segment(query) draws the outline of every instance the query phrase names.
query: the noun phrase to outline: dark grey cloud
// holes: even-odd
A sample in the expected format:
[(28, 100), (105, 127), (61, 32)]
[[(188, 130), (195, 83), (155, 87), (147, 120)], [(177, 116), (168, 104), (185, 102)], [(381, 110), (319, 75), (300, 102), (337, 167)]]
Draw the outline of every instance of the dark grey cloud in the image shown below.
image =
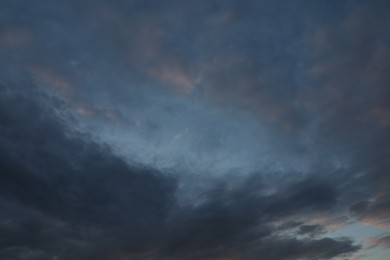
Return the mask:
[(225, 257), (244, 259), (325, 259), (347, 256), (360, 250), (360, 245), (348, 238), (333, 237), (333, 226), (356, 222), (386, 228), (390, 227), (389, 130), (390, 123), (389, 60), (389, 5), (384, 1), (299, 1), (291, 2), (251, 1), (146, 1), (4, 1), (0, 5), (0, 199), (1, 259), (100, 259), (217, 259)]
[[(337, 207), (336, 203), (326, 190), (328, 189), (327, 184), (320, 184), (310, 179), (306, 179), (301, 182), (288, 184), (289, 188), (296, 190), (297, 194), (287, 193), (291, 200), (284, 197), (284, 191), (278, 191), (272, 195), (261, 194), (264, 187), (263, 183), (254, 177), (250, 179), (241, 186), (235, 189), (225, 189), (222, 184), (206, 195), (207, 199), (204, 203), (194, 208), (180, 210), (172, 218), (163, 252), (176, 259), (188, 258), (193, 259), (217, 259), (225, 257), (235, 257), (247, 259), (256, 259), (266, 256), (271, 259), (327, 259), (344, 254), (348, 255), (359, 250), (360, 246), (354, 244), (352, 240), (344, 238), (332, 238), (322, 237), (325, 232), (324, 227), (317, 225), (307, 225), (287, 220), (313, 212), (327, 214), (330, 206)], [(324, 203), (324, 197), (329, 197), (330, 205), (325, 204), (324, 208), (320, 209), (316, 206)], [(299, 235), (310, 235), (300, 239), (295, 237), (297, 226)], [(277, 232), (281, 230), (290, 230), (284, 234)], [(302, 183), (306, 184), (303, 189)], [(284, 224), (275, 224), (279, 222)]]
[(57, 256), (61, 259), (105, 259), (106, 254), (114, 254), (118, 251), (134, 252), (146, 250), (152, 247), (161, 234), (164, 221), (172, 204), (175, 187), (174, 181), (167, 176), (162, 176), (158, 171), (141, 166), (130, 166), (112, 153), (108, 147), (97, 144), (92, 139), (69, 130), (64, 124), (63, 120), (52, 110), (58, 108), (56, 101), (38, 92), (33, 85), (28, 85), (17, 92), (7, 86), (1, 93), (1, 204), (2, 212), (1, 223), (2, 235), (1, 252), (5, 255), (15, 252), (14, 258), (22, 251), (31, 254), (42, 252), (52, 257)]
[(320, 235), (324, 233), (324, 227), (320, 226), (322, 225), (314, 224), (316, 225), (303, 225), (299, 227), (298, 234), (301, 235), (307, 235), (313, 237)]
[[(191, 259), (225, 257), (233, 255), (247, 259), (255, 259), (264, 254), (280, 259), (307, 257), (326, 258), (355, 252), (360, 248), (350, 240), (327, 238), (301, 240), (276, 234), (280, 228), (274, 223), (302, 213), (325, 212), (337, 204), (335, 190), (326, 183), (311, 178), (285, 183), (286, 188), (278, 190), (272, 194), (263, 193), (265, 184), (255, 175), (236, 187), (229, 188), (223, 183), (204, 194), (201, 204), (183, 207), (175, 203), (175, 182), (170, 176), (140, 165), (131, 166), (113, 154), (109, 147), (97, 143), (87, 136), (70, 129), (64, 124), (69, 116), (63, 109), (60, 101), (41, 92), (32, 83), (26, 83), (23, 87), (3, 85), (1, 96), (1, 209), (2, 213), (0, 221), (2, 234), (0, 255), (6, 259), (89, 259), (106, 259), (110, 257), (122, 257), (132, 259), (132, 256), (177, 259), (187, 258)], [(277, 253), (276, 244), (284, 244), (284, 253)], [(308, 227), (300, 224), (300, 231)]]

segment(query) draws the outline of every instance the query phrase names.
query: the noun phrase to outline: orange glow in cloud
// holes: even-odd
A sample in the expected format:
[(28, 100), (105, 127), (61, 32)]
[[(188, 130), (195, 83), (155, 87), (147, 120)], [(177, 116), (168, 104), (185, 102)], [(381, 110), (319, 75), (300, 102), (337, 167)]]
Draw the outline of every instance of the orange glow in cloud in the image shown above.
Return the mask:
[(37, 80), (40, 83), (50, 88), (53, 88), (61, 92), (69, 92), (73, 90), (74, 86), (67, 80), (60, 75), (55, 72), (44, 67), (38, 66), (31, 66), (29, 69), (32, 74), (33, 78)]
[(147, 21), (141, 21), (139, 26), (136, 28), (134, 33), (137, 35), (136, 43), (137, 53), (141, 54), (145, 58), (151, 58), (155, 57), (158, 53), (160, 46), (161, 39), (166, 33), (164, 29), (160, 26), (154, 23)]
[(76, 107), (75, 110), (78, 114), (85, 116), (91, 116), (95, 115), (95, 111), (94, 110), (87, 107), (81, 106), (80, 107)]
[(195, 85), (195, 81), (180, 67), (176, 65), (165, 65), (163, 64), (157, 68), (149, 70), (149, 75), (159, 78), (169, 85), (179, 93), (184, 94), (188, 94), (192, 92)]
[(371, 237), (367, 238), (368, 248), (369, 249), (376, 247), (381, 246), (388, 248), (390, 248), (390, 235), (386, 235), (388, 236), (378, 237)]
[(117, 123), (125, 122), (125, 120), (120, 112), (115, 110), (94, 108), (90, 106), (84, 105), (73, 105), (73, 112), (81, 116), (88, 117), (93, 117)]
[(370, 111), (371, 113), (371, 114), (379, 125), (384, 127), (390, 125), (390, 109), (389, 109), (382, 107), (376, 107)]
[(390, 227), (390, 221), (389, 212), (384, 210), (382, 211), (373, 213), (368, 216), (364, 217), (361, 221), (362, 224), (369, 226), (374, 226), (379, 227), (386, 228)]
[(24, 30), (17, 29), (11, 30), (12, 29), (0, 33), (0, 50), (5, 48), (14, 47), (30, 43), (32, 39), (32, 35), (28, 32)]
[(303, 219), (303, 221), (311, 224), (315, 224), (322, 225), (331, 230), (336, 230), (350, 223), (347, 217), (337, 217), (325, 216), (317, 215), (315, 216), (309, 216)]

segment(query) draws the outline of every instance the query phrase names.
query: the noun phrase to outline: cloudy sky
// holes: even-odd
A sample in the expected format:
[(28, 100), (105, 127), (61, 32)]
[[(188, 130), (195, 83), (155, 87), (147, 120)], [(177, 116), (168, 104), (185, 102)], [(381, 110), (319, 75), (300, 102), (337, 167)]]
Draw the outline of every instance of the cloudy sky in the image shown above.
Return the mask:
[(297, 259), (384, 260), (390, 257), (390, 46), (390, 2), (385, 0), (307, 0), (285, 1), (257, 0), (82, 0), (36, 0), (0, 0), (0, 259), (7, 260), (291, 260)]

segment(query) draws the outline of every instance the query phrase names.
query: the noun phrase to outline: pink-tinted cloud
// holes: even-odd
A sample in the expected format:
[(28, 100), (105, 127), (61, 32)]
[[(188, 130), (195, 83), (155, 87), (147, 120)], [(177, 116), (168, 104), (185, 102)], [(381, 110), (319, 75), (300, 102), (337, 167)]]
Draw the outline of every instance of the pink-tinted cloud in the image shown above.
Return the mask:
[(23, 29), (13, 28), (7, 28), (7, 30), (1, 31), (0, 32), (0, 51), (9, 51), (10, 48), (19, 48), (27, 44), (31, 44), (33, 37), (31, 33)]
[(72, 82), (67, 79), (60, 74), (46, 67), (37, 65), (33, 65), (28, 68), (32, 75), (33, 79), (35, 79), (38, 83), (43, 85), (46, 87), (51, 88), (57, 91), (62, 94), (69, 94), (75, 90), (75, 86), (72, 83)]
[(384, 248), (390, 249), (390, 235), (385, 235), (383, 236), (371, 237), (367, 239), (369, 248), (382, 247), (386, 247)]

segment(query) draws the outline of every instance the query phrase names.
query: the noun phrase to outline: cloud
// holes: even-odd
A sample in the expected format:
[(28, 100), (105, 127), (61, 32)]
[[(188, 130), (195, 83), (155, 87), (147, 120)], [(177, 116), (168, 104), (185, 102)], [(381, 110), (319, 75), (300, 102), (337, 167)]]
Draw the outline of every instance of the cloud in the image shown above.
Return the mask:
[(381, 246), (386, 248), (390, 248), (390, 235), (383, 235), (385, 236), (380, 236), (368, 238), (369, 247), (371, 248)]
[(32, 74), (34, 79), (36, 79), (39, 84), (42, 84), (46, 86), (56, 88), (60, 93), (63, 92), (68, 92), (73, 90), (74, 88), (71, 83), (55, 73), (47, 69), (37, 66), (32, 66), (30, 70)]
[(257, 257), (265, 256), (270, 259), (270, 258), (277, 259), (330, 259), (336, 257), (348, 256), (351, 253), (356, 251), (361, 247), (352, 245), (351, 241), (347, 239), (339, 239), (339, 240), (328, 238), (325, 238), (317, 240), (304, 240), (300, 241), (296, 239), (291, 239), (268, 241), (264, 244), (267, 245), (258, 253)]
[[(388, 5), (374, 4), (374, 6), (368, 5), (351, 8), (338, 20), (332, 22), (328, 21), (318, 25), (310, 34), (313, 38), (305, 46), (314, 51), (306, 53), (307, 61), (309, 78), (313, 85), (305, 92), (310, 95), (309, 101), (313, 101), (311, 109), (315, 109), (317, 114), (322, 115), (324, 122), (328, 128), (328, 132), (333, 138), (341, 136), (346, 139), (354, 138), (369, 128), (381, 127), (383, 120), (372, 118), (371, 110), (379, 111), (377, 106), (384, 108), (388, 94), (385, 86), (389, 79), (382, 71), (389, 67), (388, 50), (388, 40), (384, 35), (384, 30), (389, 26), (384, 10), (388, 10)], [(317, 49), (319, 45), (327, 46), (318, 51), (312, 49)], [(350, 129), (355, 129), (352, 135)], [(319, 43), (318, 37), (322, 38)], [(378, 112), (375, 116), (380, 117)]]
[(367, 225), (372, 225), (382, 227), (386, 227), (390, 226), (390, 220), (389, 216), (390, 210), (390, 203), (388, 198), (388, 194), (386, 194), (385, 197), (374, 198), (373, 200), (360, 201), (351, 206), (350, 211), (357, 216), (358, 219)]
[(315, 237), (324, 233), (324, 227), (323, 227), (319, 225), (301, 225), (298, 231), (299, 236), (300, 235), (307, 235), (313, 237)]
[[(0, 218), (0, 258), (9, 259), (129, 259), (322, 259), (347, 257), (359, 251), (360, 246), (348, 238), (333, 237), (332, 232), (354, 221), (386, 228), (390, 225), (389, 180), (389, 91), (388, 4), (378, 1), (370, 3), (283, 4), (260, 1), (188, 2), (169, 0), (160, 2), (119, 0), (108, 3), (103, 1), (71, 1), (47, 4), (7, 1), (1, 2), (0, 50), (2, 57), (0, 64), (0, 209), (3, 214)], [(387, 245), (385, 236), (373, 239), (374, 244)]]
[(27, 45), (27, 44), (31, 43), (33, 37), (30, 33), (20, 28), (14, 28), (12, 29), (8, 28), (8, 30), (3, 31), (0, 35), (0, 51), (3, 51), (18, 47)]
[[(262, 192), (266, 185), (255, 176), (243, 182), (242, 186), (231, 189), (220, 185), (211, 190), (206, 196), (201, 204), (195, 207), (183, 208), (176, 213), (171, 218), (162, 252), (174, 259), (180, 259), (184, 258), (193, 259), (205, 258), (216, 259), (232, 256), (247, 259), (256, 259), (266, 256), (270, 259), (310, 259), (314, 257), (318, 259), (327, 259), (345, 254), (350, 254), (359, 250), (360, 246), (354, 245), (352, 240), (343, 238), (337, 239), (322, 237), (326, 232), (325, 227), (300, 223), (288, 222), (296, 216), (303, 216), (312, 212), (327, 214), (330, 206), (337, 206), (332, 194), (327, 192), (327, 184), (320, 184), (310, 178), (287, 184), (287, 190), (279, 190), (270, 196)], [(324, 197), (329, 197), (329, 205), (325, 204), (321, 209), (316, 206), (325, 202)], [(295, 238), (297, 226), (299, 235), (309, 235), (301, 238)]]
[[(284, 188), (278, 188), (272, 195), (264, 191), (265, 183), (255, 174), (241, 184), (230, 187), (222, 182), (205, 194), (198, 205), (193, 204), (181, 206), (175, 203), (175, 180), (168, 175), (141, 165), (130, 165), (117, 156), (106, 146), (97, 143), (90, 138), (75, 131), (65, 125), (68, 115), (61, 109), (60, 102), (40, 92), (31, 84), (25, 82), (26, 86), (5, 87), (0, 96), (1, 106), (1, 162), (1, 194), (0, 206), (3, 213), (0, 222), (2, 234), (0, 255), (5, 258), (34, 259), (56, 257), (60, 259), (106, 259), (110, 257), (148, 257), (176, 259), (193, 259), (235, 256), (246, 259), (256, 259), (263, 254), (276, 259), (295, 259), (315, 256), (326, 258), (355, 252), (360, 248), (348, 239), (319, 238), (299, 239), (293, 238), (294, 231), (281, 236), (278, 221), (284, 222), (296, 215), (325, 212), (337, 205), (337, 193), (327, 182), (311, 177), (285, 182)], [(308, 225), (298, 224), (300, 231), (307, 233)], [(282, 253), (276, 245), (283, 245)]]
[(1, 255), (23, 259), (22, 255), (39, 258), (44, 253), (52, 257), (57, 255), (59, 259), (86, 259), (90, 256), (94, 259), (104, 259), (108, 255), (113, 254), (117, 251), (132, 252), (142, 252), (151, 248), (158, 238), (173, 198), (175, 187), (174, 181), (155, 170), (139, 165), (130, 166), (120, 158), (112, 154), (109, 148), (98, 144), (89, 138), (81, 135), (67, 128), (62, 120), (53, 109), (59, 108), (56, 102), (50, 104), (50, 98), (31, 89), (35, 89), (32, 85), (22, 88), (24, 92), (1, 91), (1, 163), (1, 209), (3, 213), (0, 222), (3, 235), (1, 242)]
[(168, 85), (175, 89), (180, 93), (186, 94), (190, 93), (193, 89), (195, 84), (195, 80), (191, 79), (189, 75), (184, 71), (182, 66), (172, 65), (164, 62), (156, 68), (152, 68), (149, 73), (152, 77), (156, 77), (160, 79), (160, 81), (164, 82)]

